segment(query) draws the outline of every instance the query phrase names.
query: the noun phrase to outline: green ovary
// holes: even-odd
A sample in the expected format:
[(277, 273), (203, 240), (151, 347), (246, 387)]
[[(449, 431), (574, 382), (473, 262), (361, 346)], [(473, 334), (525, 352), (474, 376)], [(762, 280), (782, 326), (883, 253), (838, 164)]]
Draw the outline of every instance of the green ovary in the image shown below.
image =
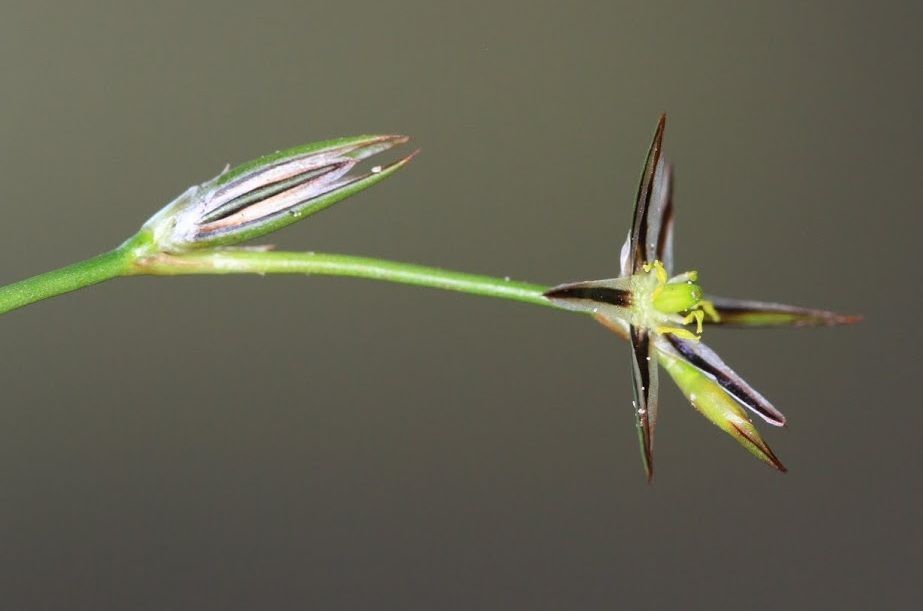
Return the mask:
[[(662, 334), (673, 334), (684, 339), (697, 340), (702, 332), (702, 324), (706, 316), (717, 321), (717, 315), (711, 303), (703, 299), (703, 291), (697, 283), (697, 272), (691, 271), (680, 274), (668, 280), (667, 272), (660, 261), (655, 261), (644, 266), (647, 281), (640, 284), (654, 287), (647, 295), (648, 303), (640, 309), (647, 312), (647, 326)], [(697, 324), (695, 333), (682, 327), (693, 323)]]
[(692, 310), (698, 307), (702, 299), (703, 293), (702, 289), (696, 284), (689, 282), (681, 282), (662, 286), (653, 299), (653, 304), (656, 309), (664, 313), (673, 314)]

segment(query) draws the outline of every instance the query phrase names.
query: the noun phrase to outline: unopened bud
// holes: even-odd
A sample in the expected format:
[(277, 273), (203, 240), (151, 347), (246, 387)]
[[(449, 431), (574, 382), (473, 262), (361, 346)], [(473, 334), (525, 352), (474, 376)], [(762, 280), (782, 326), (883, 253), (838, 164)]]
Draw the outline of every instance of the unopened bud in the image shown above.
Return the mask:
[(234, 244), (270, 233), (319, 211), (386, 178), (408, 162), (413, 154), (385, 166), (377, 166), (367, 173), (356, 175), (350, 173), (360, 161), (409, 140), (403, 136), (363, 136), (310, 144), (265, 156), (227, 171), (207, 182), (189, 189), (148, 221), (145, 225), (159, 249), (166, 252), (181, 252), (198, 248)]

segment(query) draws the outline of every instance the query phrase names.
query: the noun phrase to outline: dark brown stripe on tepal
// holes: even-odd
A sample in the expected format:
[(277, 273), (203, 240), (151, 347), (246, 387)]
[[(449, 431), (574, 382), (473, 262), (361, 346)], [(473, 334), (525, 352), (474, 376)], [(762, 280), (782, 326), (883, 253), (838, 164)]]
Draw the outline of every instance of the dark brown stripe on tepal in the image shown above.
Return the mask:
[[(650, 334), (644, 329), (631, 325), (630, 330), (630, 336), (632, 347), (633, 392), (635, 399), (635, 414), (644, 467), (649, 483), (653, 476), (653, 455), (652, 451), (653, 437), (653, 422), (652, 403), (651, 368), (656, 366), (656, 362), (650, 361)], [(656, 395), (652, 398), (656, 402)]]
[(761, 440), (755, 439), (738, 425), (732, 422), (731, 425), (735, 430), (739, 434), (750, 443), (761, 451), (768, 460), (769, 464), (782, 473), (787, 473), (787, 469), (774, 453), (770, 447), (766, 443)]
[(669, 179), (670, 184), (668, 186), (669, 194), (663, 211), (656, 248), (656, 258), (662, 262), (665, 258), (664, 254), (667, 247), (667, 241), (672, 231), (673, 215), (672, 186), (672, 173)]
[(544, 293), (545, 297), (553, 299), (563, 299), (588, 300), (620, 307), (627, 307), (631, 305), (631, 291), (607, 287), (595, 286), (579, 286), (569, 285), (560, 287), (552, 288)]
[(694, 344), (670, 334), (663, 335), (678, 353), (690, 364), (711, 377), (729, 394), (739, 402), (768, 422), (776, 426), (784, 426), (786, 421), (785, 416), (780, 412), (724, 363), (716, 354), (703, 344)]
[(724, 371), (716, 367), (711, 363), (707, 361), (686, 342), (678, 338), (671, 334), (666, 334), (665, 336), (674, 348), (683, 356), (685, 360), (698, 369), (712, 376), (718, 383), (723, 388), (732, 395), (747, 404), (752, 406), (756, 402), (749, 400), (749, 393), (737, 383), (726, 375)]
[(201, 222), (203, 225), (224, 219), (245, 208), (283, 192), (304, 184), (340, 169), (353, 162), (345, 161), (328, 164), (318, 168), (313, 168), (290, 177), (263, 185), (240, 195), (219, 205), (204, 215)]
[(656, 131), (647, 156), (637, 194), (631, 232), (630, 257), (630, 264), (633, 272), (637, 272), (645, 262), (646, 245), (649, 241), (648, 234), (649, 226), (648, 217), (653, 189), (653, 183), (662, 148), (662, 142), (666, 118), (666, 114), (661, 114)]
[(716, 322), (720, 324), (751, 326), (826, 326), (854, 324), (862, 320), (861, 316), (837, 314), (833, 312), (776, 303), (708, 296), (720, 317), (718, 321), (712, 321), (706, 318), (706, 322)]
[(640, 379), (641, 403), (637, 408), (646, 410), (648, 402), (650, 387), (650, 380), (649, 361), (646, 360), (649, 353), (649, 346), (650, 338), (649, 333), (632, 325), (631, 330), (631, 338), (634, 349), (633, 357), (637, 362)]

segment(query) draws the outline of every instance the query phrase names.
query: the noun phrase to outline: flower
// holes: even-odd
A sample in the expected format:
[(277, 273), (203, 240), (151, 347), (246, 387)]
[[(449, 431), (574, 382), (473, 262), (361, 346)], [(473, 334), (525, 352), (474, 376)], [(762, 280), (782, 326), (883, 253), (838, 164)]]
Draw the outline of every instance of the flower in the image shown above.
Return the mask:
[(154, 242), (162, 252), (179, 253), (197, 249), (234, 244), (267, 234), (315, 213), (386, 178), (408, 163), (417, 151), (386, 166), (376, 166), (366, 173), (356, 175), (350, 174), (361, 161), (408, 141), (408, 137), (396, 135), (382, 135), (345, 138), (314, 143), (274, 153), (225, 171), (205, 183), (190, 188), (146, 222), (142, 230), (150, 233)]
[(673, 275), (673, 227), (672, 168), (661, 155), (666, 116), (661, 115), (642, 174), (630, 232), (621, 252), (621, 270), (618, 278), (558, 285), (545, 292), (545, 297), (561, 308), (591, 313), (599, 322), (632, 343), (633, 403), (643, 463), (649, 482), (653, 474), (653, 442), (658, 410), (658, 364), (667, 371), (693, 406), (709, 420), (733, 437), (751, 453), (780, 471), (786, 470), (747, 416), (745, 407), (776, 427), (785, 425), (785, 416), (725, 364), (717, 354), (700, 341), (704, 323), (747, 326), (808, 325), (837, 325), (857, 322), (860, 318), (779, 304), (705, 296), (698, 282), (698, 272), (690, 271)]

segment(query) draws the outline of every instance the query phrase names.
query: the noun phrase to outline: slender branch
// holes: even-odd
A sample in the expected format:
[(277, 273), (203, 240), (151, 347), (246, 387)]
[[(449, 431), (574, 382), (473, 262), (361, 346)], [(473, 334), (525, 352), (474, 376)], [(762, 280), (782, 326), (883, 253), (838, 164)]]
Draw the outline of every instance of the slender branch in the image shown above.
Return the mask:
[(427, 287), (554, 307), (542, 294), (546, 290), (544, 286), (488, 276), (478, 275), (391, 261), (337, 254), (290, 252), (270, 252), (240, 249), (226, 249), (179, 255), (160, 254), (136, 261), (134, 273), (156, 275), (221, 274), (251, 273), (256, 274), (299, 274), (355, 277)]
[(110, 252), (20, 281), (0, 288), (0, 314), (5, 313), (32, 303), (95, 284), (129, 273), (131, 269), (133, 255), (130, 249), (124, 246)]
[(0, 314), (46, 299), (121, 276), (152, 275), (160, 276), (221, 274), (298, 274), (355, 277), (440, 289), (515, 301), (550, 307), (556, 307), (542, 295), (547, 287), (507, 279), (385, 260), (345, 255), (304, 252), (271, 252), (241, 248), (215, 249), (176, 255), (154, 252), (150, 235), (140, 234), (113, 251), (14, 283), (0, 288)]

